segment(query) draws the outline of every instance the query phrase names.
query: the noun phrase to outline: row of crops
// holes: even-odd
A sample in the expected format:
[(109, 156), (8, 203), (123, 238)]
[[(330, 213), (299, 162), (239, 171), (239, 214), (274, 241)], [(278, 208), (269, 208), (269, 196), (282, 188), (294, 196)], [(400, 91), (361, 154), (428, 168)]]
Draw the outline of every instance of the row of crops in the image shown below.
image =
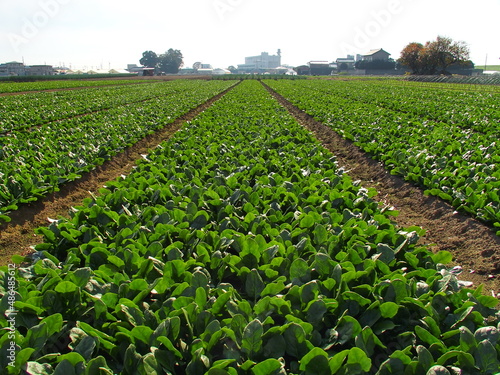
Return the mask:
[(94, 87), (103, 86), (118, 85), (137, 84), (138, 80), (125, 80), (127, 79), (113, 80), (100, 79), (94, 80), (74, 80), (66, 80), (62, 81), (58, 80), (50, 81), (20, 82), (4, 82), (0, 81), (0, 94), (7, 93), (12, 93), (34, 91), (51, 90), (55, 90), (73, 88)]
[[(169, 83), (157, 83), (136, 85), (124, 87), (112, 87), (11, 96), (2, 98), (0, 105), (3, 115), (1, 128), (10, 130), (0, 135), (0, 215), (0, 219), (8, 220), (4, 213), (17, 209), (18, 204), (30, 202), (52, 191), (57, 191), (60, 184), (80, 178), (81, 174), (89, 171), (149, 134), (165, 126), (184, 114), (235, 83), (215, 81), (207, 83), (192, 81), (176, 81)], [(15, 111), (20, 105), (25, 111)]]
[(454, 205), (457, 209), (465, 211), (494, 226), (500, 227), (500, 145), (498, 141), (500, 134), (500, 93), (477, 91), (433, 90), (384, 82), (357, 82), (309, 81), (300, 83), (267, 81), (270, 86), (305, 111), (383, 162), (394, 173), (425, 188), (428, 193), (438, 196)]
[(38, 230), (46, 242), (37, 246), (36, 261), (13, 270), (3, 266), (0, 272), (0, 308), (6, 319), (0, 321), (0, 366), (15, 375), (23, 368), (30, 374), (255, 374), (493, 374), (500, 370), (497, 298), (482, 295), (480, 288), (474, 291), (461, 288), (458, 279), (442, 265), (452, 260), (448, 252), (435, 254), (417, 244), (421, 228), (397, 228), (390, 219), (395, 213), (373, 201), (374, 192), (352, 181), (336, 161), (257, 81), (244, 81), (139, 162), (131, 174), (106, 184), (98, 197), (89, 198), (73, 210), (73, 215)]
[[(161, 98), (179, 92), (191, 91), (193, 87), (200, 86), (199, 82), (177, 81), (171, 84), (163, 82), (122, 86), (118, 85), (110, 87), (100, 87), (91, 89), (50, 92), (42, 92), (2, 97), (0, 101), (0, 110), (2, 114), (0, 121), (0, 135), (8, 135), (13, 131), (30, 129), (34, 127), (60, 120), (69, 119), (86, 114), (111, 109), (129, 104), (139, 103), (156, 98)], [(218, 85), (213, 83), (213, 87)]]

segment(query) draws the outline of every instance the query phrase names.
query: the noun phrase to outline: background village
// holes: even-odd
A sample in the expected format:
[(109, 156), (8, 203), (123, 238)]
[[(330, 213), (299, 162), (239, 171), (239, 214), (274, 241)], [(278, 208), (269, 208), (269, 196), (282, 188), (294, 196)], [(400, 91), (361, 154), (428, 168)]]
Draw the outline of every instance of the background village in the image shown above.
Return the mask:
[[(196, 74), (205, 75), (246, 74), (275, 74), (320, 76), (340, 74), (349, 75), (404, 75), (408, 70), (401, 66), (392, 58), (390, 53), (381, 48), (368, 51), (364, 54), (348, 55), (343, 58), (338, 58), (334, 61), (310, 61), (306, 64), (294, 67), (282, 64), (282, 54), (279, 48), (275, 56), (263, 51), (260, 55), (245, 57), (245, 63), (225, 68), (217, 68), (207, 63), (197, 62), (191, 67), (184, 67), (179, 70), (179, 75), (192, 75)], [(64, 66), (56, 67), (49, 65), (27, 65), (23, 62), (15, 62), (0, 63), (0, 76), (42, 76), (64, 74), (135, 74), (141, 76), (150, 76), (160, 74), (155, 69), (135, 64), (128, 64), (126, 69), (116, 69), (109, 66), (106, 70), (101, 66), (88, 69), (73, 69)], [(485, 73), (482, 69), (476, 69), (472, 66), (451, 68), (450, 73), (465, 75), (479, 75)]]

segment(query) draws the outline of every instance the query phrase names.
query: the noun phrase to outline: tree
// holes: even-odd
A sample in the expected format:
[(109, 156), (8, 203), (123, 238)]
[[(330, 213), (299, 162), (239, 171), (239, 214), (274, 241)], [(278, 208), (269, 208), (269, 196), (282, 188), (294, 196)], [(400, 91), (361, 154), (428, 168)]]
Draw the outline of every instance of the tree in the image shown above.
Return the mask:
[(169, 49), (168, 51), (160, 55), (158, 59), (158, 67), (161, 72), (171, 74), (177, 74), (180, 68), (183, 64), (183, 56), (180, 50)]
[(447, 69), (450, 65), (467, 61), (469, 58), (469, 49), (466, 43), (461, 41), (455, 42), (450, 38), (438, 36), (436, 41), (430, 42), (427, 46), (427, 48), (431, 57), (431, 61), (436, 65), (436, 70), (443, 74), (447, 74)]
[(155, 68), (158, 62), (158, 57), (156, 53), (152, 51), (147, 51), (143, 52), (142, 57), (139, 62), (143, 66), (150, 68)]
[(431, 42), (429, 40), (424, 46), (419, 43), (410, 43), (402, 50), (399, 63), (411, 69), (413, 74), (449, 74), (446, 69), (452, 65), (464, 63), (469, 60), (469, 49), (465, 42), (460, 41), (456, 42), (450, 38), (438, 36), (436, 40)]
[(424, 47), (422, 44), (413, 42), (409, 44), (402, 50), (401, 55), (399, 61), (400, 64), (406, 66), (411, 69), (414, 74), (421, 74), (422, 68), (423, 69), (421, 55), (422, 57)]

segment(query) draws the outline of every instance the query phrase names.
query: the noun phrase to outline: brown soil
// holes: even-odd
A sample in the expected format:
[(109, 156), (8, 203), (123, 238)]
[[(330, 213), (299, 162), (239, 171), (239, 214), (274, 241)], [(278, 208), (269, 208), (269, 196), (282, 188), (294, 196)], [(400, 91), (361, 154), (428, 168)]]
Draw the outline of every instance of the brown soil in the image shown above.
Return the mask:
[(375, 188), (378, 192), (377, 199), (384, 204), (395, 208), (400, 214), (394, 220), (400, 227), (419, 226), (426, 230), (426, 234), (421, 239), (421, 243), (427, 246), (434, 251), (446, 250), (452, 253), (454, 257), (454, 265), (462, 265), (463, 271), (459, 279), (473, 282), (476, 287), (484, 283), (484, 293), (497, 295), (500, 291), (500, 239), (491, 228), (466, 214), (456, 212), (454, 208), (435, 196), (426, 196), (421, 188), (405, 181), (402, 177), (391, 175), (380, 162), (373, 159), (350, 141), (344, 139), (331, 129), (296, 107), (271, 89), (266, 87), (278, 100), (301, 124), (314, 133), (324, 146), (335, 155), (340, 165), (344, 167), (353, 180), (360, 180), (363, 186)]
[(33, 251), (33, 247), (42, 242), (43, 238), (34, 233), (36, 228), (48, 225), (50, 219), (56, 219), (62, 216), (68, 217), (71, 207), (81, 204), (82, 200), (91, 194), (98, 195), (99, 190), (107, 182), (129, 173), (136, 161), (141, 158), (141, 154), (146, 154), (163, 141), (171, 137), (187, 121), (191, 120), (225, 94), (229, 88), (176, 120), (160, 131), (150, 135), (111, 159), (91, 172), (83, 175), (81, 179), (60, 186), (60, 191), (51, 194), (43, 199), (33, 203), (20, 206), (19, 209), (10, 214), (11, 222), (0, 225), (0, 266), (8, 263), (12, 255), (17, 254), (25, 255)]

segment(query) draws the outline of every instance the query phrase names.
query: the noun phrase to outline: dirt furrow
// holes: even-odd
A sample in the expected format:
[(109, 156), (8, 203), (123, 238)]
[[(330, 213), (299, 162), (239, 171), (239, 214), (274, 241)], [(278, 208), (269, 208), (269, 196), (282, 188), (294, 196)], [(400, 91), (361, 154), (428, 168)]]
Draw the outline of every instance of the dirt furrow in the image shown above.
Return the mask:
[(424, 228), (426, 233), (421, 240), (422, 244), (426, 245), (434, 251), (446, 250), (454, 254), (454, 263), (463, 267), (463, 273), (458, 277), (462, 280), (472, 281), (476, 287), (483, 283), (485, 292), (497, 295), (500, 291), (500, 239), (490, 227), (464, 213), (457, 212), (454, 208), (437, 197), (424, 195), (423, 189), (411, 183), (406, 182), (402, 177), (391, 175), (380, 162), (375, 160), (351, 142), (343, 138), (327, 126), (317, 121), (311, 116), (296, 107), (283, 97), (263, 83), (268, 90), (297, 120), (301, 124), (313, 133), (321, 141), (323, 145), (335, 155), (340, 165), (346, 169), (353, 180), (361, 180), (364, 187), (373, 187), (378, 191), (377, 200), (399, 211), (399, 216), (393, 220), (401, 227), (418, 226)]
[(49, 224), (49, 219), (56, 219), (61, 216), (68, 217), (71, 207), (81, 204), (82, 200), (91, 194), (98, 195), (99, 189), (103, 187), (106, 182), (128, 174), (142, 154), (146, 154), (152, 149), (165, 140), (169, 139), (187, 121), (191, 120), (218, 100), (235, 86), (235, 84), (226, 90), (210, 99), (203, 104), (185, 114), (161, 130), (146, 137), (87, 174), (83, 175), (81, 179), (59, 186), (60, 190), (30, 204), (23, 205), (9, 215), (12, 219), (10, 223), (4, 223), (0, 225), (0, 266), (8, 263), (13, 254), (26, 254), (33, 251), (32, 247), (42, 242), (43, 238), (34, 233), (35, 229)]

